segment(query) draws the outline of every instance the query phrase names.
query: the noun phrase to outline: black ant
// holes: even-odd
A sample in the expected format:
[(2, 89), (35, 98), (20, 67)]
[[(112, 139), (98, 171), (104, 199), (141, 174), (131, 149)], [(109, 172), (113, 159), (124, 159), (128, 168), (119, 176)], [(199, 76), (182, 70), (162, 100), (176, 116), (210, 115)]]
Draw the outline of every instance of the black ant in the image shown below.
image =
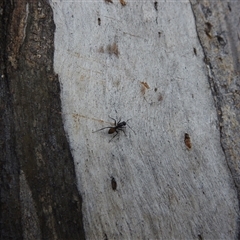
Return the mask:
[(121, 123), (121, 118), (118, 122), (113, 118), (109, 116), (113, 121), (114, 119), (114, 127), (105, 127), (95, 131), (92, 132), (94, 133), (100, 131), (104, 129), (109, 128), (108, 134), (112, 134), (116, 132), (116, 133), (111, 139), (109, 142), (111, 142), (113, 138), (115, 138), (118, 134), (119, 133), (118, 130), (122, 131), (123, 133), (124, 131), (125, 136), (127, 136), (124, 130), (126, 126), (126, 125), (136, 134), (134, 130), (126, 123), (130, 120), (132, 119), (128, 119), (127, 121), (122, 121)]

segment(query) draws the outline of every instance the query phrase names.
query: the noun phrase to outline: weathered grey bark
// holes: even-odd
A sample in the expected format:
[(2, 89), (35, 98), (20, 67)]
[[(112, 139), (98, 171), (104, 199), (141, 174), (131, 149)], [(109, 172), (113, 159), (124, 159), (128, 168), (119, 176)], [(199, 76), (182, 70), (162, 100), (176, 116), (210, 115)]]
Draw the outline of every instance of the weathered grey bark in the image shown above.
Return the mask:
[(240, 32), (239, 23), (240, 1), (203, 1), (191, 0), (192, 8), (194, 13), (198, 35), (205, 55), (205, 60), (209, 70), (209, 82), (211, 87), (219, 117), (219, 127), (221, 135), (221, 142), (231, 173), (239, 193), (240, 195), (240, 76)]
[[(214, 20), (223, 19), (227, 12), (221, 2), (215, 2), (211, 10), (207, 10), (207, 4), (212, 1), (192, 1), (192, 5), (187, 1), (124, 1), (93, 1), (89, 2), (81, 1), (50, 1), (54, 11), (54, 19), (56, 24), (55, 53), (54, 67), (59, 76), (62, 89), (62, 109), (65, 129), (68, 135), (74, 159), (78, 182), (78, 186), (83, 198), (83, 217), (86, 236), (90, 239), (98, 239), (100, 235), (108, 238), (177, 239), (238, 239), (239, 225), (238, 219), (239, 207), (235, 177), (239, 178), (230, 165), (231, 160), (226, 153), (223, 136), (221, 117), (217, 116), (221, 99), (220, 93), (213, 89), (218, 85), (218, 80), (213, 78), (212, 64), (207, 55), (213, 56), (215, 48), (204, 48), (204, 42), (208, 43), (210, 38), (216, 44), (225, 45), (223, 36), (211, 37), (211, 23), (205, 24), (200, 9), (207, 12), (215, 12)], [(135, 136), (131, 131), (127, 138), (122, 136), (109, 143), (110, 137), (104, 131), (92, 134), (92, 131), (109, 125), (107, 115), (124, 119), (132, 118), (131, 126), (137, 131)], [(235, 128), (237, 117), (231, 116), (233, 112), (225, 110), (225, 117), (230, 116)], [(235, 165), (237, 165), (239, 148), (236, 143)], [(205, 35), (207, 39), (201, 39), (201, 26)], [(225, 21), (220, 21), (218, 25), (224, 27)]]
[(54, 46), (53, 42), (55, 26), (53, 20), (52, 10), (46, 1), (34, 1), (30, 0), (16, 1), (1, 0), (0, 4), (1, 14), (1, 32), (0, 36), (1, 40), (1, 87), (0, 91), (1, 101), (0, 109), (1, 113), (0, 137), (1, 151), (1, 235), (0, 239), (84, 239), (81, 208), (82, 200), (77, 189), (73, 161), (62, 125), (59, 80), (53, 69), (53, 56)]
[[(240, 138), (239, 29), (240, 2), (190, 0), (195, 19), (198, 41), (192, 28), (192, 14), (187, 3), (179, 5), (154, 1), (119, 1), (77, 2), (50, 1), (54, 11), (57, 28), (55, 43), (55, 69), (59, 75), (62, 86), (62, 110), (59, 96), (60, 92), (58, 78), (53, 69), (54, 33), (53, 13), (46, 1), (7, 1), (1, 0), (1, 40), (0, 124), (1, 164), (1, 239), (82, 239), (86, 236), (90, 239), (166, 239), (170, 238), (193, 239), (239, 239), (239, 208), (240, 176), (239, 172)], [(108, 125), (103, 124), (108, 115), (115, 117), (117, 113), (126, 118), (133, 117), (131, 124), (137, 133), (125, 138), (124, 134), (109, 144), (107, 133), (92, 134), (92, 130)], [(72, 158), (63, 128), (61, 111), (64, 117), (64, 125), (74, 158)], [(75, 170), (77, 174), (78, 191), (76, 185)], [(82, 217), (82, 200), (80, 193), (84, 199)]]

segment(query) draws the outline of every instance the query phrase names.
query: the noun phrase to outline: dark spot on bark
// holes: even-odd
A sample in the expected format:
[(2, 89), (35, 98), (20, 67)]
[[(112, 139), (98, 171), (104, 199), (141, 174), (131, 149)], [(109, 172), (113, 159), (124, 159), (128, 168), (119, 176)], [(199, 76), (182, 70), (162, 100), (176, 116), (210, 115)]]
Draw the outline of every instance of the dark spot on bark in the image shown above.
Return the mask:
[(156, 0), (154, 3), (154, 7), (157, 12), (158, 10), (158, 2)]
[(205, 31), (206, 35), (210, 38), (212, 38), (211, 32), (212, 28), (212, 24), (208, 22), (206, 22), (205, 25)]
[(190, 137), (188, 133), (185, 133), (184, 141), (186, 146), (187, 146), (188, 149), (191, 149), (192, 147), (191, 141)]
[(104, 235), (104, 240), (108, 240), (107, 234), (105, 232)]
[(126, 1), (124, 0), (120, 0), (120, 2), (122, 6), (126, 6)]
[(195, 56), (197, 56), (197, 51), (195, 47), (193, 49)]
[(228, 8), (231, 13), (232, 10), (229, 2), (228, 4)]
[(158, 101), (162, 101), (163, 99), (163, 98), (162, 94), (159, 94), (158, 99)]
[(223, 37), (222, 37), (218, 35), (217, 34), (217, 39), (219, 43), (221, 46), (225, 46), (226, 44), (226, 42)]
[(113, 44), (109, 44), (107, 47), (107, 51), (111, 56), (113, 54), (118, 57), (119, 56), (119, 52), (117, 43), (115, 41)]
[(111, 185), (113, 190), (115, 191), (117, 188), (117, 183), (114, 177), (111, 177)]
[(203, 6), (205, 5), (201, 5), (202, 9), (203, 12), (206, 19), (212, 15), (212, 12), (210, 8), (208, 7)]
[(199, 240), (203, 240), (203, 238), (201, 234), (198, 234), (198, 238)]

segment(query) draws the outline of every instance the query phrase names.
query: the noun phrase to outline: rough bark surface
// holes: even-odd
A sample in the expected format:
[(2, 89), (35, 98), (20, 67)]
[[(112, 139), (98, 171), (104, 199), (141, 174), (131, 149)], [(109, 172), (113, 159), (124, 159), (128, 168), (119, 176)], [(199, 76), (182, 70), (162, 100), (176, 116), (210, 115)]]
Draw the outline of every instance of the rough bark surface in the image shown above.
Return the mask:
[(0, 91), (1, 101), (0, 109), (1, 113), (1, 141), (1, 239), (84, 239), (81, 208), (82, 204), (82, 199), (77, 189), (73, 161), (63, 127), (61, 114), (60, 90), (58, 78), (53, 69), (53, 60), (54, 46), (53, 42), (55, 26), (53, 20), (52, 10), (46, 1), (33, 1), (29, 0), (17, 1), (7, 1), (1, 0), (0, 4), (1, 10), (1, 87)]
[[(14, 1), (0, 0), (0, 42), (1, 80), (0, 84), (1, 206), (1, 239), (85, 239), (109, 239), (239, 239), (240, 151), (240, 135), (239, 32), (240, 1), (232, 1), (190, 0), (190, 2), (113, 0), (109, 1), (58, 1), (28, 0)], [(108, 115), (125, 119), (133, 118), (128, 123), (136, 132), (136, 136), (127, 125), (126, 136), (122, 132), (110, 142), (111, 137), (104, 131), (92, 133), (96, 129), (111, 125)], [(61, 84), (62, 109), (59, 95), (60, 89), (58, 78)]]
[(201, 1), (191, 0), (192, 7), (194, 11), (197, 30), (200, 42), (203, 48), (205, 59), (209, 72), (209, 80), (219, 117), (219, 127), (221, 135), (221, 142), (226, 158), (229, 167), (240, 197), (240, 112), (240, 32), (239, 23), (240, 1)]
[[(216, 106), (220, 100), (213, 99), (219, 94), (212, 90), (214, 83), (208, 69), (212, 67), (206, 57), (206, 50), (210, 56), (214, 48), (204, 49), (199, 30), (202, 25), (206, 38), (211, 38), (211, 24), (201, 23), (203, 17), (195, 12), (209, 1), (199, 1), (191, 4), (187, 1), (123, 1), (79, 1), (50, 1), (53, 8), (56, 27), (54, 68), (59, 75), (62, 89), (62, 101), (64, 125), (67, 133), (74, 159), (78, 182), (78, 186), (83, 198), (83, 212), (84, 228), (88, 239), (97, 239), (101, 237), (111, 239), (232, 239), (238, 237), (238, 224), (239, 208), (236, 184), (227, 156), (220, 133), (221, 122), (217, 113), (220, 108)], [(112, 126), (108, 114), (112, 117), (120, 117), (124, 120), (132, 118), (128, 123), (136, 132), (136, 136), (127, 125), (126, 136), (122, 132), (111, 141), (112, 136), (107, 134), (108, 129), (95, 133), (91, 131), (108, 126)], [(215, 13), (215, 22), (219, 17), (224, 18), (225, 10), (221, 8), (221, 0), (210, 10)], [(214, 38), (216, 43), (224, 45), (224, 37), (220, 35)], [(233, 112), (225, 110), (225, 118), (230, 117)]]

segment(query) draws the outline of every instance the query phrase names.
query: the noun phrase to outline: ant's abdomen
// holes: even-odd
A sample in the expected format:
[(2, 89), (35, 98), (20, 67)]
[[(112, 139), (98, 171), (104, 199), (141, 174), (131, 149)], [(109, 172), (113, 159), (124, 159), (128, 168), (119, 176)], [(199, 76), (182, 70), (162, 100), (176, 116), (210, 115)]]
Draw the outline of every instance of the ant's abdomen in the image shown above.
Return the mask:
[(108, 132), (108, 134), (111, 134), (115, 132), (116, 131), (115, 128), (110, 128)]

